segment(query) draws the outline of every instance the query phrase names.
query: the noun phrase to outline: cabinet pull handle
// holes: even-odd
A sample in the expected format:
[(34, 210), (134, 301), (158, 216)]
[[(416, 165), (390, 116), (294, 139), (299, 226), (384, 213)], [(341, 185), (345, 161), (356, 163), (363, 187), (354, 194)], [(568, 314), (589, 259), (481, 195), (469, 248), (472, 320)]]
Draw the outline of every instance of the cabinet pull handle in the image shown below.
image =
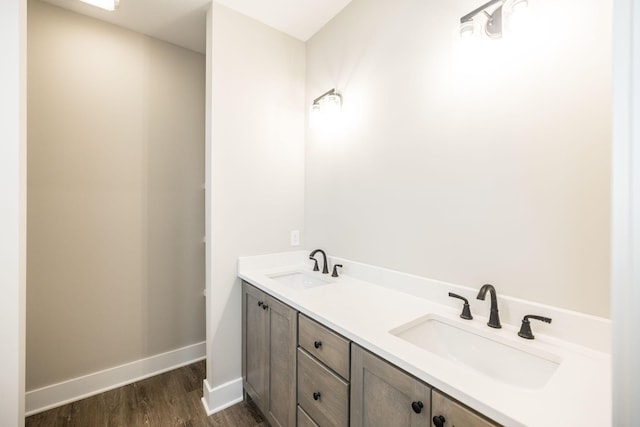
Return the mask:
[(439, 415), (433, 417), (433, 422), (436, 427), (444, 427), (444, 425), (446, 421), (444, 417), (445, 416)]
[(316, 401), (320, 399), (321, 395), (321, 393), (319, 392), (314, 392), (313, 395), (314, 400), (316, 400)]
[(411, 405), (413, 410), (416, 414), (420, 414), (424, 405), (423, 404), (421, 401), (413, 401)]
[(267, 310), (269, 307), (269, 305), (265, 303), (262, 305), (263, 310)]
[(259, 307), (262, 307), (263, 305), (263, 301), (259, 301), (258, 304)]
[(317, 350), (318, 349), (322, 346), (322, 342), (320, 341), (316, 341), (314, 342), (314, 346)]

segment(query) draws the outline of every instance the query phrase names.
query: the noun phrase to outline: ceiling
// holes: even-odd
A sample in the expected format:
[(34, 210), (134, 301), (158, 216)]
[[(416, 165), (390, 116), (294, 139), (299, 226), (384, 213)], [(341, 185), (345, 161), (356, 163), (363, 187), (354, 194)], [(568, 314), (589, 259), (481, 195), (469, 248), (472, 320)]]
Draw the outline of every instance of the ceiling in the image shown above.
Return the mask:
[(300, 40), (306, 41), (310, 38), (345, 7), (352, 0), (216, 0), (216, 2), (275, 28)]
[[(104, 11), (76, 0), (44, 0), (44, 1), (75, 12), (86, 15), (196, 51), (204, 53), (206, 32), (206, 12), (212, 0), (120, 0), (119, 10), (112, 12)], [(215, 2), (241, 13), (305, 42), (346, 6), (352, 0), (216, 0)]]

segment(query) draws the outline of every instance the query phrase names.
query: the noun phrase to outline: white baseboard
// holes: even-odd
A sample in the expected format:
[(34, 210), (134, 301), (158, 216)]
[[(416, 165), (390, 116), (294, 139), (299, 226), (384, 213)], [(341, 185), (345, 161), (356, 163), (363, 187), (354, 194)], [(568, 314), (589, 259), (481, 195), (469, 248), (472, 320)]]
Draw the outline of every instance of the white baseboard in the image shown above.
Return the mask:
[(25, 412), (27, 416), (82, 399), (125, 385), (196, 362), (205, 358), (206, 354), (206, 342), (196, 344), (143, 359), (48, 386), (25, 393)]
[(242, 378), (236, 379), (216, 387), (212, 388), (206, 379), (203, 381), (203, 397), (202, 399), (203, 405), (208, 416), (212, 415), (242, 401), (243, 399), (243, 383)]

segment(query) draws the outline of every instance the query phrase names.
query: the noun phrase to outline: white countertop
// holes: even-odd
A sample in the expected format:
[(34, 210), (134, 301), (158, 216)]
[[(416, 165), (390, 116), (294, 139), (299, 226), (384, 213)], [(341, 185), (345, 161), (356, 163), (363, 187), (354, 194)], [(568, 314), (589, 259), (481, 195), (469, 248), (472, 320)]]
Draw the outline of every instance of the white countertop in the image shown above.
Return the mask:
[[(239, 277), (310, 317), (320, 322), (420, 379), (492, 419), (507, 426), (611, 426), (611, 385), (610, 320), (596, 317), (497, 295), (503, 329), (493, 329), (486, 326), (489, 302), (474, 300), (477, 290), (338, 259), (329, 260), (345, 265), (338, 280), (311, 270), (311, 262), (307, 260), (308, 251), (240, 258), (238, 265)], [(491, 333), (503, 342), (512, 342), (514, 346), (530, 349), (535, 352), (552, 354), (562, 361), (545, 386), (539, 389), (526, 389), (500, 382), (473, 369), (422, 349), (391, 334), (390, 330), (428, 314), (435, 314), (453, 323), (463, 322), (465, 327), (477, 329), (483, 334)], [(304, 289), (296, 289), (269, 278), (275, 273), (304, 271), (333, 281), (326, 285)], [(523, 314), (535, 314), (552, 317), (552, 325), (532, 322), (535, 340), (525, 340), (517, 336)], [(470, 299), (474, 320), (466, 321), (459, 318), (462, 302), (447, 297), (449, 290)]]

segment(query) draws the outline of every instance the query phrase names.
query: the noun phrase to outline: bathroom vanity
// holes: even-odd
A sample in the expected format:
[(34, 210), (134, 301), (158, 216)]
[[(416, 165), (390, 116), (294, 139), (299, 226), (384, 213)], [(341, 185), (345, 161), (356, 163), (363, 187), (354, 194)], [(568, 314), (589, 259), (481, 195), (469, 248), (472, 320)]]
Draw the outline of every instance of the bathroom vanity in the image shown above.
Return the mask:
[[(273, 426), (488, 426), (611, 425), (610, 355), (608, 348), (609, 320), (498, 296), (503, 329), (494, 329), (487, 327), (488, 305), (474, 299), (477, 290), (408, 275), (339, 259), (330, 259), (332, 264), (343, 264), (343, 274), (338, 279), (312, 270), (305, 251), (239, 259), (239, 275), (242, 279), (243, 323), (243, 390), (257, 405)], [(539, 314), (555, 319), (551, 325), (534, 324), (535, 340), (526, 340), (517, 336), (522, 315)], [(460, 320), (460, 303), (446, 296), (451, 290), (470, 299), (474, 320)]]
[[(247, 283), (243, 281), (243, 375), (245, 391), (263, 412), (273, 426), (329, 426), (344, 427), (405, 425), (410, 426), (429, 426), (432, 419), (438, 425), (464, 425), (482, 427), (499, 425), (482, 417), (421, 381), (327, 328)], [(351, 374), (354, 380), (350, 390)]]

